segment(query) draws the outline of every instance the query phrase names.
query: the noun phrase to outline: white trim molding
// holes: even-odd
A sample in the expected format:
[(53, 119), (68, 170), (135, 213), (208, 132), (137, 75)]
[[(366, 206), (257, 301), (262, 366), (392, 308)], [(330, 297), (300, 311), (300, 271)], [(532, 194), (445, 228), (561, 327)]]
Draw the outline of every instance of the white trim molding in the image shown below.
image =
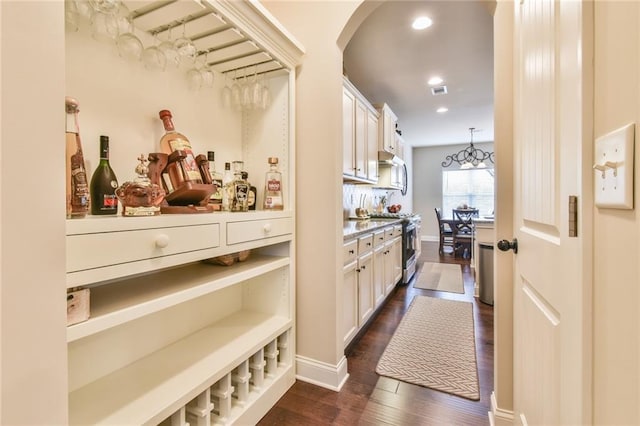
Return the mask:
[(347, 366), (347, 359), (343, 356), (337, 365), (333, 365), (298, 355), (296, 357), (296, 379), (339, 392), (349, 376)]
[(501, 409), (497, 407), (497, 401), (495, 396), (495, 392), (491, 392), (491, 410), (488, 414), (491, 426), (512, 426), (514, 421), (514, 415), (513, 411)]

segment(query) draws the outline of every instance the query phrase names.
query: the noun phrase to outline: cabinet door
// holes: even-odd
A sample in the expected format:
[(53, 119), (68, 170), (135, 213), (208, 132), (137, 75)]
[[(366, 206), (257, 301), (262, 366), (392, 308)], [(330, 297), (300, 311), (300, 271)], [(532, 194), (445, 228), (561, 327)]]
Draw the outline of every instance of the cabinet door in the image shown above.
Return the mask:
[(396, 116), (386, 104), (384, 104), (380, 111), (381, 113), (381, 122), (379, 127), (380, 131), (379, 140), (379, 149), (390, 153), (395, 154), (395, 127), (397, 120)]
[(355, 98), (353, 94), (345, 88), (343, 91), (343, 175), (355, 176), (355, 154), (354, 150), (355, 134)]
[(354, 141), (355, 163), (355, 175), (360, 178), (367, 179), (367, 172), (366, 168), (367, 164), (366, 157), (366, 147), (367, 141), (366, 137), (367, 123), (367, 108), (363, 103), (356, 99), (355, 108), (355, 137)]
[(392, 252), (393, 263), (394, 267), (393, 282), (392, 286), (394, 286), (398, 281), (402, 279), (403, 272), (402, 263), (402, 237), (398, 237), (393, 240), (391, 254)]
[(358, 324), (360, 328), (369, 319), (373, 312), (374, 303), (373, 294), (374, 271), (373, 264), (373, 254), (370, 252), (365, 255), (358, 258), (358, 310), (359, 320)]
[(373, 111), (367, 110), (367, 128), (366, 137), (367, 141), (366, 146), (367, 176), (368, 180), (377, 181), (378, 179), (378, 155), (377, 151), (378, 141), (378, 119)]
[(385, 293), (385, 267), (386, 249), (384, 243), (375, 249), (373, 256), (373, 288), (374, 306), (376, 307), (380, 305), (384, 299)]
[(395, 284), (394, 278), (395, 274), (395, 265), (394, 240), (391, 240), (385, 243), (384, 266), (384, 292), (385, 296), (388, 295), (391, 290)]
[(357, 307), (358, 303), (357, 295), (358, 291), (357, 284), (357, 260), (344, 266), (343, 271), (343, 314), (342, 329), (344, 345), (346, 346), (357, 333), (358, 319)]

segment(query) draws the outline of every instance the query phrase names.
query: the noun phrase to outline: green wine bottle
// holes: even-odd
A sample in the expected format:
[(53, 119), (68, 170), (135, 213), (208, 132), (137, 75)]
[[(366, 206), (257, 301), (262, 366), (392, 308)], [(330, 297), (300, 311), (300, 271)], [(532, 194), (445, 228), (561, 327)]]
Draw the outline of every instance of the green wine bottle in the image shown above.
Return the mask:
[(118, 201), (115, 192), (118, 185), (116, 176), (109, 163), (109, 136), (100, 136), (100, 161), (96, 169), (93, 174), (90, 184), (91, 208), (91, 214), (96, 215), (113, 215), (117, 213)]

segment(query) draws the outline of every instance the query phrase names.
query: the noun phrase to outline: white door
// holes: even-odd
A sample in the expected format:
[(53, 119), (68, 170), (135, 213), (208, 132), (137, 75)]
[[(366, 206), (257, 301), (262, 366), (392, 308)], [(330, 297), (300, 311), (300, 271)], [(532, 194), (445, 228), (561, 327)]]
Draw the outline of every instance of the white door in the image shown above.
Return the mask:
[[(591, 419), (590, 300), (591, 289), (590, 252), (591, 230), (587, 224), (591, 208), (591, 108), (592, 4), (588, 2), (549, 0), (523, 0), (515, 4), (514, 137), (514, 230), (518, 245), (514, 269), (514, 406), (515, 424), (546, 425), (570, 424), (575, 425), (589, 424)], [(577, 236), (570, 236), (569, 196), (577, 196), (579, 214)]]

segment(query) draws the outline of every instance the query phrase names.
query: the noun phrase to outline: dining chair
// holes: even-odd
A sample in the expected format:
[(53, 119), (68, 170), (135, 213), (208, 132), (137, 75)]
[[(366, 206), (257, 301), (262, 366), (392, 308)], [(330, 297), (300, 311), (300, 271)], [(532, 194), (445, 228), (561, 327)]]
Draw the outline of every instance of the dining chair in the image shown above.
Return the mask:
[(444, 256), (445, 252), (445, 247), (449, 247), (452, 249), (450, 253), (455, 254), (455, 246), (453, 236), (453, 230), (449, 223), (443, 221), (442, 216), (441, 209), (435, 207), (435, 211), (438, 223), (439, 229), (439, 254)]
[(473, 235), (474, 229), (473, 218), (478, 216), (478, 209), (468, 209), (454, 209), (452, 210), (454, 222), (453, 231), (454, 253), (454, 257), (465, 257), (470, 256), (471, 248), (473, 240)]

